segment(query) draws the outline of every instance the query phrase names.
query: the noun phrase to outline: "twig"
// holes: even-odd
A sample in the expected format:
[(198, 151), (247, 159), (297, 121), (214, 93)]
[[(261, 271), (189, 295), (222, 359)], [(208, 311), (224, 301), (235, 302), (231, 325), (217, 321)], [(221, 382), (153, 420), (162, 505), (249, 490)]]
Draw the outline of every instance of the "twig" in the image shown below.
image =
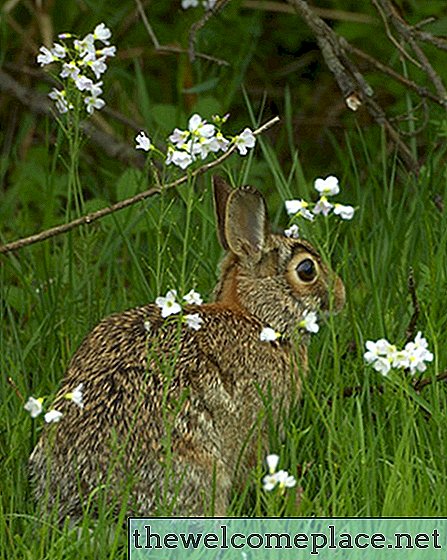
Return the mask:
[[(383, 17), (385, 25), (387, 25), (387, 20), (391, 22), (399, 34), (411, 47), (418, 60), (416, 61), (408, 55), (408, 54), (403, 48), (402, 50), (408, 58), (428, 75), (441, 99), (447, 99), (447, 92), (441, 79), (434, 69), (423, 51), (416, 42), (415, 35), (421, 35), (420, 31), (415, 33), (412, 28), (399, 14), (396, 9), (392, 6), (388, 0), (372, 0), (375, 5)], [(424, 33), (425, 40), (428, 40), (429, 34)]]
[(412, 300), (413, 312), (408, 326), (406, 330), (406, 342), (410, 341), (414, 338), (415, 334), (416, 326), (420, 311), (419, 301), (418, 300), (415, 283), (414, 276), (414, 271), (412, 267), (410, 267), (408, 278), (408, 289)]
[(447, 381), (447, 371), (446, 371), (441, 374), (439, 374), (434, 378), (426, 378), (420, 379), (415, 382), (413, 386), (414, 386), (415, 391), (419, 392), (424, 388), (430, 385), (430, 384), (442, 381)]
[(22, 401), (26, 400), (24, 398), (24, 397), (18, 388), (12, 377), (8, 376), (7, 378), (7, 382), (11, 385), (18, 398)]
[[(367, 24), (373, 24), (378, 22), (377, 18), (371, 16), (367, 14), (334, 9), (323, 8), (316, 6), (311, 6), (314, 13), (324, 19), (338, 20), (340, 21)], [(247, 9), (260, 10), (282, 13), (294, 14), (295, 12), (294, 8), (282, 2), (263, 0), (244, 0), (242, 3), (242, 7)]]
[[(178, 47), (165, 45), (161, 45), (145, 13), (141, 0), (135, 0), (137, 7), (138, 11), (140, 15), (144, 25), (152, 41), (154, 47), (157, 52), (167, 53), (184, 54), (189, 54), (189, 50), (186, 50)], [(213, 62), (219, 65), (229, 66), (229, 63), (227, 61), (202, 53), (196, 53), (197, 57)]]
[(219, 11), (223, 9), (230, 0), (218, 0), (214, 7), (206, 11), (202, 18), (197, 21), (191, 26), (189, 34), (189, 45), (188, 52), (190, 61), (193, 62), (198, 55), (195, 51), (195, 46), (197, 33), (202, 29), (211, 18), (212, 16), (216, 15)]
[[(426, 88), (414, 82), (388, 66), (382, 63), (360, 49), (352, 45), (348, 46), (353, 53), (373, 66), (378, 70), (394, 79), (406, 87), (413, 90), (421, 97), (427, 98), (443, 107), (447, 107), (447, 101), (441, 99)], [(345, 43), (345, 39), (341, 38), (342, 45)]]
[(381, 17), (385, 28), (385, 31), (388, 37), (393, 44), (402, 55), (405, 58), (412, 62), (415, 66), (420, 67), (420, 65), (405, 49), (393, 35), (390, 29), (389, 24), (389, 20), (393, 19), (393, 11), (391, 7), (385, 3), (378, 0), (372, 0), (373, 5), (375, 6)]
[[(178, 179), (161, 187), (154, 187), (110, 206), (80, 217), (70, 222), (49, 229), (22, 239), (0, 246), (0, 254), (6, 254), (59, 235), (67, 232), (83, 225), (89, 225), (98, 220), (115, 212), (135, 204), (163, 191), (176, 187), (184, 183), (190, 178), (196, 177), (219, 165), (231, 155), (235, 151), (236, 147), (234, 144), (228, 151), (215, 160), (202, 166), (196, 170), (189, 174), (184, 175)], [(279, 117), (274, 117), (262, 125), (252, 133), (255, 135), (260, 135), (280, 120)]]

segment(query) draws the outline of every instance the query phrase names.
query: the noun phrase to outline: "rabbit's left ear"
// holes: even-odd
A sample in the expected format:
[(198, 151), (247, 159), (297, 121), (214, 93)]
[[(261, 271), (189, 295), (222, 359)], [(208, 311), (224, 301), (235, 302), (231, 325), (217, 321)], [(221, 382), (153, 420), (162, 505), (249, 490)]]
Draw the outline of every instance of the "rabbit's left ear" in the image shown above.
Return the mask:
[(230, 193), (227, 200), (225, 218), (225, 239), (229, 249), (238, 256), (247, 256), (257, 261), (260, 259), (262, 251), (264, 247), (268, 228), (268, 220), (266, 206), (264, 199), (259, 191), (252, 187), (248, 186), (244, 186)]
[(225, 234), (225, 227), (227, 204), (230, 195), (233, 191), (233, 188), (222, 178), (218, 176), (213, 176), (213, 182), (214, 204), (216, 217), (217, 231), (219, 241), (224, 250), (228, 250), (229, 248)]

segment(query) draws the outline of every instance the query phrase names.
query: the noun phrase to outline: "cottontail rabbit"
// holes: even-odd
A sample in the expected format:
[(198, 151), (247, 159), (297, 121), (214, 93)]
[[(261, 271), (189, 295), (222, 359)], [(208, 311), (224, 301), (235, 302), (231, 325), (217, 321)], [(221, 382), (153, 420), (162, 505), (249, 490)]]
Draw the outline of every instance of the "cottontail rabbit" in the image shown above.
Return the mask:
[[(79, 517), (85, 504), (94, 502), (97, 488), (104, 485), (106, 494), (115, 497), (123, 493), (131, 475), (131, 489), (125, 498), (129, 503), (128, 512), (141, 515), (156, 514), (159, 500), (172, 504), (172, 515), (210, 515), (225, 516), (236, 471), (238, 481), (255, 461), (260, 433), (265, 449), (268, 442), (261, 415), (268, 406), (274, 419), (300, 392), (300, 378), (306, 373), (307, 353), (304, 335), (296, 329), (306, 310), (325, 311), (342, 308), (344, 301), (344, 288), (340, 279), (326, 268), (315, 249), (305, 241), (270, 233), (264, 198), (256, 189), (248, 186), (233, 190), (222, 179), (214, 178), (214, 192), (219, 239), (227, 254), (223, 261), (214, 303), (186, 307), (188, 313), (198, 313), (203, 321), (200, 329), (194, 330), (175, 320), (161, 318), (160, 307), (150, 304), (108, 317), (98, 324), (84, 340), (71, 361), (53, 407), (64, 413), (60, 422), (47, 425), (29, 461), (38, 499), (58, 508), (59, 516)], [(84, 408), (76, 407), (63, 396), (83, 383)], [(260, 333), (267, 325), (283, 335), (271, 343), (260, 340)]]

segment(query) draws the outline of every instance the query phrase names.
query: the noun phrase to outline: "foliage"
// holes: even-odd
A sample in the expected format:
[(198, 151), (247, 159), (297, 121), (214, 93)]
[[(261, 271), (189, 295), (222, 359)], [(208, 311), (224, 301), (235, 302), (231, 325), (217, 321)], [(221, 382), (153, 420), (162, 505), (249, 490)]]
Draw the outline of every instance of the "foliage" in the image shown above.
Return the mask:
[[(233, 156), (217, 171), (238, 184), (252, 182), (265, 194), (274, 224), (282, 230), (288, 223), (283, 201), (299, 197), (316, 201), (313, 179), (333, 174), (339, 178), (344, 200), (357, 209), (352, 222), (334, 222), (330, 216), (304, 226), (304, 234), (329, 257), (346, 285), (347, 303), (342, 313), (329, 319), (312, 338), (309, 375), (304, 381), (304, 398), (297, 409), (290, 411), (281, 429), (271, 426), (271, 452), (281, 455), (281, 467), (296, 477), (297, 485), (282, 496), (266, 494), (261, 481), (267, 472), (261, 451), (250, 485), (234, 495), (231, 515), (363, 516), (443, 516), (447, 510), (445, 487), (447, 477), (446, 388), (434, 378), (446, 370), (447, 217), (444, 208), (447, 192), (444, 114), (434, 108), (425, 132), (412, 147), (423, 162), (419, 175), (408, 173), (368, 116), (348, 113), (306, 27), (287, 14), (252, 9), (237, 1), (231, 3), (198, 34), (197, 49), (232, 63), (226, 67), (198, 57), (193, 65), (186, 54), (155, 51), (132, 3), (83, 2), (57, 0), (41, 8), (20, 2), (0, 16), (0, 55), (3, 68), (34, 68), (39, 46), (63, 30), (84, 34), (102, 21), (112, 28), (118, 56), (110, 65), (104, 91), (107, 104), (129, 120), (116, 120), (107, 111), (95, 117), (96, 124), (133, 146), (136, 132), (146, 129), (154, 142), (162, 142), (175, 127), (184, 128), (195, 111), (209, 120), (213, 114), (230, 112), (234, 134), (278, 112), (283, 120), (280, 128), (259, 139), (256, 150), (243, 159)], [(22, 409), (28, 395), (51, 397), (56, 391), (67, 364), (83, 337), (103, 316), (151, 301), (175, 287), (183, 295), (193, 287), (210, 300), (222, 252), (216, 237), (210, 189), (211, 173), (112, 215), (95, 224), (0, 258), (0, 559), (126, 558), (124, 519), (103, 511), (94, 524), (87, 513), (80, 528), (60, 527), (53, 518), (38, 518), (28, 479), (27, 460), (41, 426)], [(28, 112), (4, 95), (0, 103), (1, 180), (0, 235), (2, 243), (59, 224), (78, 210), (69, 198), (69, 183), (82, 190), (82, 211), (91, 211), (145, 190), (153, 175), (107, 156), (86, 140), (79, 146), (74, 169), (67, 139), (54, 119)], [(413, 312), (408, 286), (409, 268), (413, 269), (420, 312), (417, 325), (428, 341), (435, 358), (424, 375), (433, 381), (418, 392), (404, 374), (385, 380), (362, 360), (366, 341), (385, 337), (403, 347)], [(187, 48), (189, 27), (201, 15), (193, 10), (183, 12), (175, 2), (152, 2), (145, 8), (160, 44)], [(323, 6), (333, 10), (333, 26), (352, 42), (373, 45), (391, 62), (396, 54), (376, 24), (344, 21), (341, 12), (359, 10), (357, 2), (326, 1)], [(415, 22), (432, 13), (439, 17), (429, 28), (443, 31), (447, 20), (444, 2), (421, 3), (400, 2), (408, 19)], [(370, 79), (396, 115), (413, 107), (412, 100), (388, 83), (386, 89), (371, 70)], [(440, 53), (432, 51), (432, 60), (444, 78)], [(38, 88), (47, 93), (52, 88), (42, 82)]]

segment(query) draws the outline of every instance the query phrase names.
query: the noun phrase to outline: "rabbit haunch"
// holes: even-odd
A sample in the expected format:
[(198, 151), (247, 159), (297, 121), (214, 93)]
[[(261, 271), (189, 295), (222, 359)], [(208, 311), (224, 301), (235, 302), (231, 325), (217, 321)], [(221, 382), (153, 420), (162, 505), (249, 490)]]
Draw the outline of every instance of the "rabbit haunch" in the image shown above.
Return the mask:
[[(259, 192), (249, 186), (233, 190), (220, 179), (214, 179), (214, 189), (219, 239), (227, 254), (223, 261), (214, 303), (185, 307), (185, 313), (198, 313), (204, 322), (197, 332), (174, 320), (162, 320), (158, 306), (147, 305), (108, 317), (91, 331), (72, 358), (53, 406), (65, 414), (59, 424), (45, 426), (41, 437), (30, 458), (36, 498), (48, 508), (57, 507), (60, 520), (68, 515), (79, 519), (86, 504), (94, 504), (101, 484), (112, 507), (125, 497), (127, 513), (146, 515), (169, 512), (175, 515), (226, 515), (234, 480), (244, 483), (248, 469), (255, 464), (259, 435), (267, 450), (266, 407), (280, 424), (282, 411), (286, 411), (300, 395), (300, 379), (306, 373), (307, 351), (304, 338), (294, 336), (306, 310), (324, 311), (340, 309), (345, 301), (342, 281), (324, 265), (315, 249), (306, 242), (270, 233), (265, 204)], [(72, 405), (63, 396), (82, 382), (84, 409)], [(281, 341), (269, 343), (260, 341), (260, 332), (267, 325), (282, 333)]]

